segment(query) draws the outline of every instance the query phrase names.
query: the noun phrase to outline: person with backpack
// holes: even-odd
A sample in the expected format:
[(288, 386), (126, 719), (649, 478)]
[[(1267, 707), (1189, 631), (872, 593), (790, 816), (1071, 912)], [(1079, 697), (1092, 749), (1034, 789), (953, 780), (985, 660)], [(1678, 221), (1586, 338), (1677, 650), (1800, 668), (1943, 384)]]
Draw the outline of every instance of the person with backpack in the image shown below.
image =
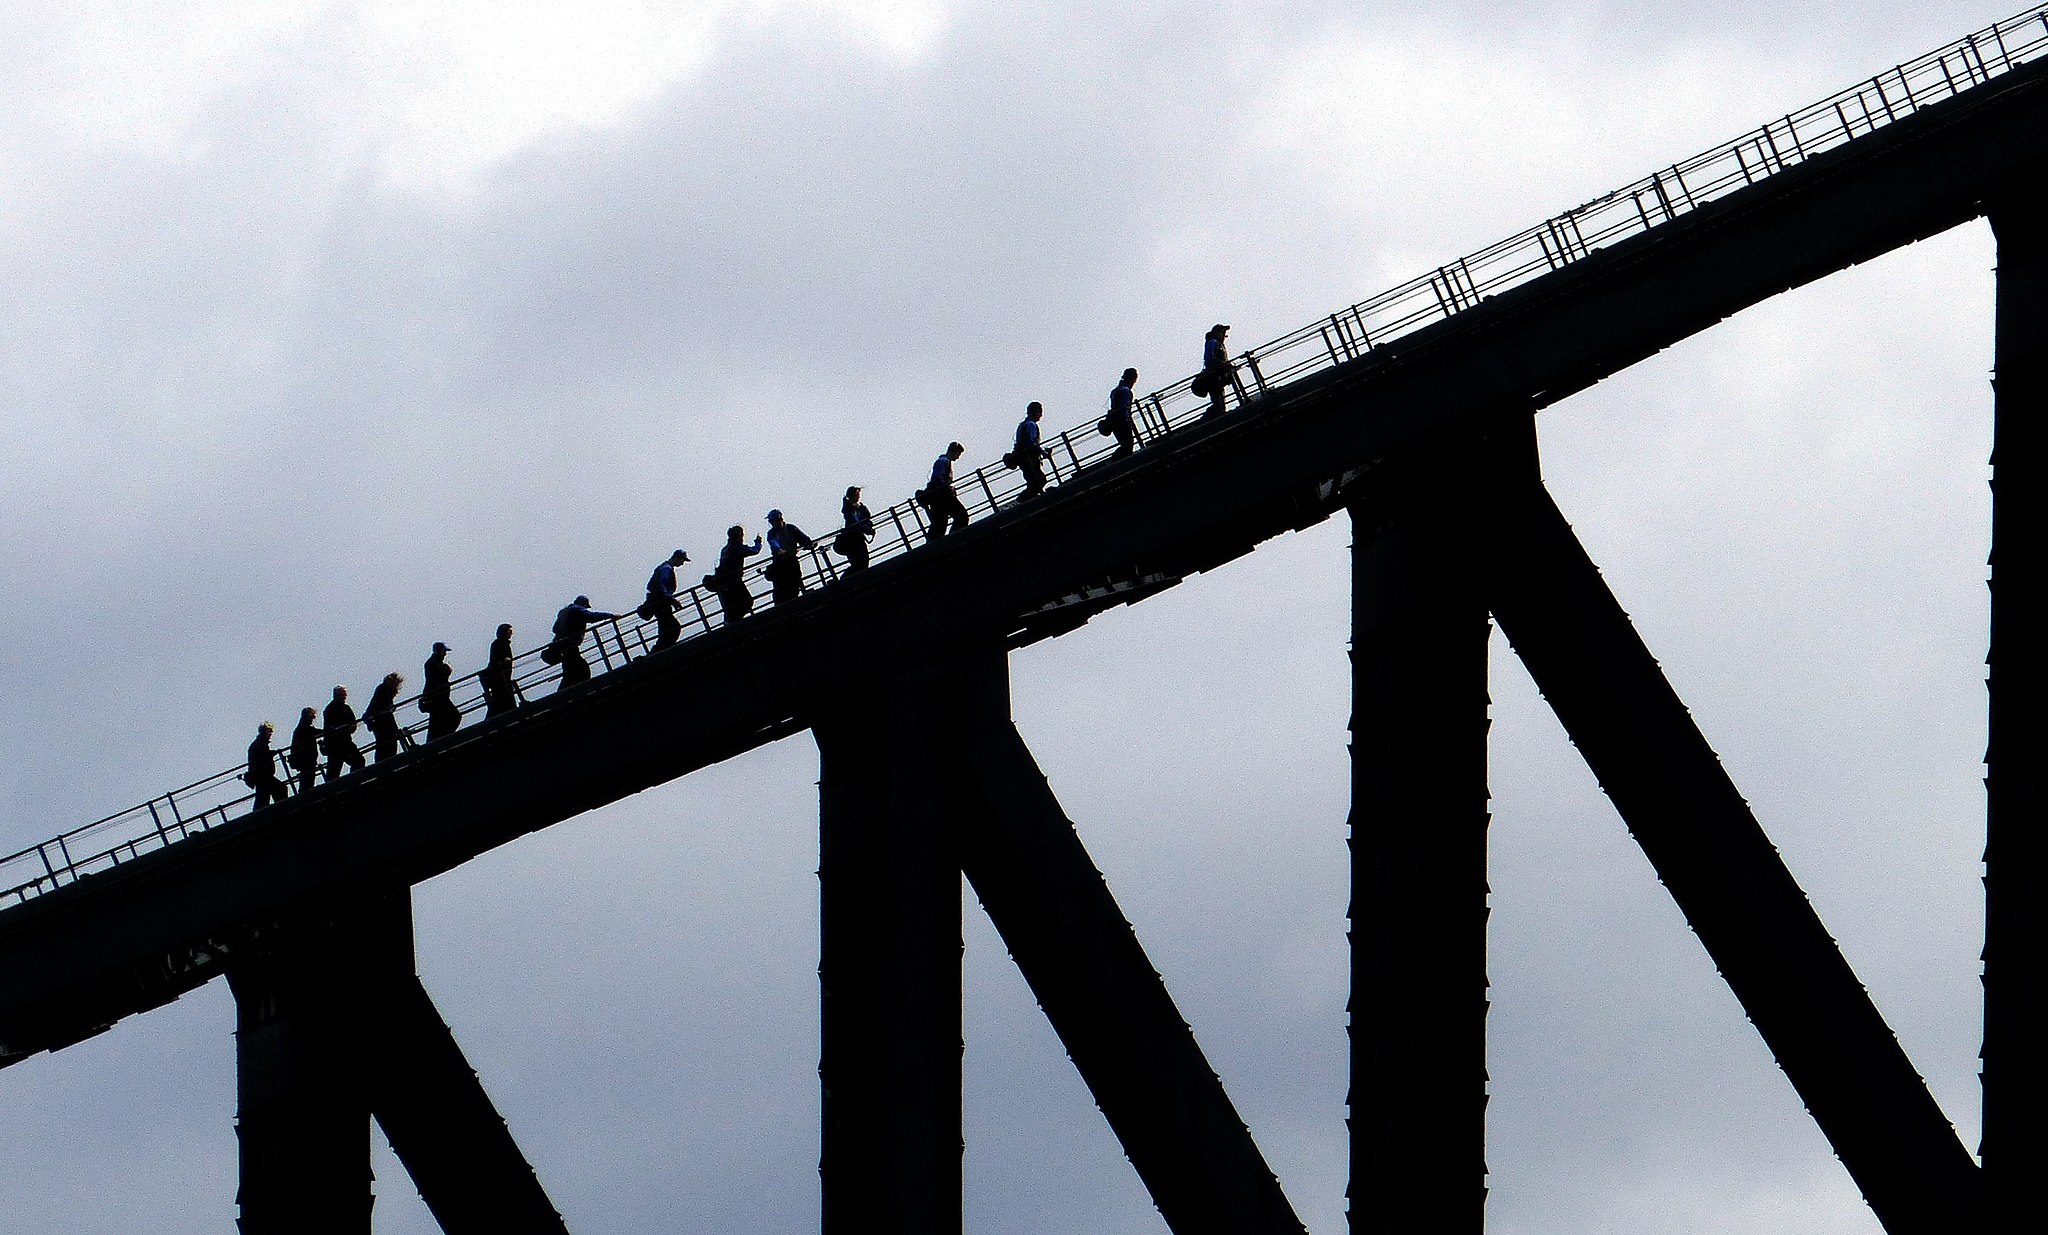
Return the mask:
[(946, 451), (935, 460), (927, 487), (919, 492), (920, 503), (928, 510), (931, 521), (928, 537), (934, 541), (947, 535), (949, 531), (963, 529), (969, 520), (967, 511), (955, 492), (953, 464), (964, 455), (964, 446), (955, 440), (949, 444)]
[(423, 666), (424, 683), (418, 702), (419, 709), (428, 717), (427, 741), (434, 741), (453, 733), (461, 724), (461, 712), (452, 701), (452, 670), (446, 659), (451, 648), (443, 642), (436, 642)]
[(1217, 323), (1205, 334), (1202, 367), (1191, 390), (1199, 396), (1206, 394), (1210, 401), (1207, 417), (1221, 416), (1225, 411), (1225, 391), (1235, 379), (1225, 343), (1229, 325)]
[(374, 691), (362, 718), (374, 736), (374, 757), (376, 762), (381, 762), (399, 752), (401, 748), (409, 748), (411, 743), (396, 718), (397, 695), (403, 681), (402, 675), (393, 672), (386, 675)]
[(716, 569), (704, 581), (720, 599), (724, 624), (729, 625), (752, 612), (753, 599), (744, 578), (746, 558), (762, 551), (763, 539), (758, 535), (750, 548), (745, 542), (743, 525), (733, 525), (728, 530), (726, 543), (722, 548)]
[(1035, 400), (1028, 404), (1024, 418), (1017, 427), (1011, 456), (1015, 466), (1024, 472), (1025, 488), (1019, 500), (1028, 500), (1041, 494), (1045, 489), (1047, 481), (1044, 465), (1051, 453), (1041, 446), (1040, 423), (1043, 416), (1043, 405)]
[(563, 690), (589, 680), (592, 670), (580, 651), (585, 633), (592, 622), (618, 619), (619, 614), (592, 609), (588, 596), (579, 595), (568, 605), (559, 610), (554, 623), (552, 641), (544, 651), (542, 659), (561, 665), (562, 675), (558, 690)]
[(344, 768), (359, 772), (367, 766), (353, 736), (359, 723), (355, 710), (348, 704), (346, 686), (337, 685), (322, 715), (322, 749), (326, 758), (325, 777), (328, 784), (338, 780)]
[(655, 619), (657, 626), (657, 637), (653, 649), (658, 651), (674, 644), (680, 638), (681, 624), (674, 615), (682, 606), (677, 597), (678, 587), (677, 568), (690, 560), (686, 551), (679, 548), (655, 567), (647, 583), (645, 600), (638, 611), (639, 617)]
[(313, 789), (320, 762), (321, 729), (317, 721), (317, 711), (312, 707), (305, 707), (292, 734), (287, 762), (296, 775), (298, 793), (303, 795)]
[(848, 573), (866, 569), (871, 561), (868, 543), (876, 533), (873, 517), (861, 500), (862, 490), (858, 485), (847, 488), (842, 504), (843, 527), (832, 542), (832, 549), (848, 559)]
[(1135, 368), (1126, 368), (1119, 382), (1109, 394), (1109, 410), (1103, 422), (1109, 433), (1114, 435), (1118, 445), (1110, 458), (1121, 458), (1134, 452), (1136, 439), (1134, 417), (1134, 388), (1139, 374)]
[(274, 802), (282, 802), (288, 795), (287, 787), (275, 774), (277, 752), (270, 747), (275, 725), (268, 721), (260, 722), (256, 735), (248, 749), (247, 769), (243, 779), (255, 792), (252, 811), (261, 809)]
[(815, 542), (797, 526), (786, 521), (779, 509), (769, 511), (767, 517), (769, 528), (765, 539), (771, 557), (764, 573), (772, 584), (772, 602), (780, 604), (793, 600), (804, 591), (801, 551), (814, 547)]
[(486, 718), (494, 717), (512, 709), (518, 703), (518, 691), (515, 679), (514, 654), (511, 643), (515, 629), (509, 624), (501, 624), (489, 649), (486, 666), (481, 670), (479, 675), (486, 702)]

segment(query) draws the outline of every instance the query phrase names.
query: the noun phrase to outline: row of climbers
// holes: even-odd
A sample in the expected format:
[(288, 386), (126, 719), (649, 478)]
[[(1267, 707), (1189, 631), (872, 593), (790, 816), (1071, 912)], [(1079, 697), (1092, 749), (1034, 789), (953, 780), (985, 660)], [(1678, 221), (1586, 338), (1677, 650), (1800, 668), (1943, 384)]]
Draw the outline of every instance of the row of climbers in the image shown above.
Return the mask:
[[(336, 685), (326, 709), (303, 708), (286, 751), (273, 749), (274, 724), (264, 720), (249, 748), (244, 782), (254, 790), (253, 810), (312, 789), (322, 768), (328, 783), (367, 766), (355, 736), (360, 726), (369, 729), (378, 763), (416, 745), (412, 733), (398, 720), (398, 694), (405, 677), (393, 671), (380, 681), (360, 718), (349, 703), (346, 686)], [(743, 525), (730, 526), (715, 569), (702, 582), (719, 600), (727, 625), (751, 613), (755, 602), (744, 576), (748, 558), (766, 551), (770, 557), (764, 570), (775, 604), (790, 602), (805, 591), (801, 554), (817, 542), (777, 510), (770, 510), (767, 531), (747, 542)], [(581, 649), (591, 625), (625, 616), (596, 608), (581, 594), (558, 612), (541, 660), (561, 668), (559, 690), (588, 681), (593, 672)], [(935, 459), (927, 484), (914, 496), (929, 515), (928, 538), (935, 541), (966, 526), (970, 517), (955, 488), (954, 466), (966, 449), (955, 440)], [(655, 651), (681, 640), (679, 568), (692, 560), (680, 547), (654, 568), (636, 616), (656, 623)], [(437, 641), (423, 667), (424, 684), (416, 704), (427, 719), (425, 742), (442, 739), (459, 728), (463, 713), (454, 701), (449, 645)], [(500, 624), (478, 677), (487, 718), (498, 716), (524, 701), (515, 671), (511, 624)], [(1047, 486), (1045, 465), (1052, 455), (1040, 438), (1043, 404), (1030, 401), (1003, 463), (1024, 472), (1023, 502), (1038, 497)], [(849, 574), (867, 569), (876, 526), (858, 485), (844, 491), (841, 527), (829, 546), (846, 559)], [(1126, 457), (1138, 447), (1133, 405), (1138, 370), (1127, 367), (1110, 393), (1107, 412), (1095, 425), (1099, 433), (1117, 439), (1111, 459)], [(1223, 412), (1224, 391), (1237, 383), (1223, 343), (1228, 326), (1217, 324), (1205, 336), (1202, 370), (1192, 382), (1193, 393), (1210, 398), (1209, 416)], [(287, 766), (284, 778), (276, 774), (279, 759)]]

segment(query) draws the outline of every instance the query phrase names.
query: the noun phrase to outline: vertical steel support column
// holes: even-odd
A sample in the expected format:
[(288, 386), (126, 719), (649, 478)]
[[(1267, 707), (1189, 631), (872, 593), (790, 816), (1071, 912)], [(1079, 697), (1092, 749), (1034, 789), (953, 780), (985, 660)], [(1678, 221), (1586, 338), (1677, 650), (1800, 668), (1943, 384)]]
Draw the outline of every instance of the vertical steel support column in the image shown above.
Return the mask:
[(371, 1228), (370, 1110), (363, 1042), (365, 1007), (399, 943), (393, 932), (380, 929), (348, 931), (324, 927), (276, 927), (260, 942), (257, 953), (236, 962), (228, 976), (237, 1004), (238, 1137), (240, 1142), (239, 1228), (244, 1235), (367, 1235)]
[(820, 833), (823, 1130), (820, 1162), (824, 1234), (957, 1235), (961, 1228), (961, 880), (948, 784), (958, 756), (948, 739), (948, 700), (937, 675), (873, 684), (869, 691), (850, 693), (845, 711), (813, 726), (821, 754)]
[(1984, 951), (1985, 1024), (1982, 1051), (1983, 1129), (1980, 1145), (1992, 1231), (2020, 1231), (2037, 1204), (2029, 1198), (2048, 1162), (2048, 971), (2048, 880), (2044, 880), (2044, 827), (2048, 827), (2048, 792), (2044, 792), (2043, 708), (2048, 706), (2048, 658), (2044, 658), (2044, 519), (2048, 519), (2048, 423), (2048, 186), (2036, 184), (2014, 194), (1989, 212), (1998, 245), (1989, 694), (1989, 739), (1987, 752), (1986, 937)]
[(1477, 490), (1440, 464), (1381, 469), (1367, 480), (1371, 501), (1353, 504), (1353, 676), (1352, 761), (1351, 1046), (1349, 1226), (1355, 1233), (1481, 1232), (1485, 1197), (1487, 832), (1487, 648), (1492, 625), (1474, 574), (1469, 503)]

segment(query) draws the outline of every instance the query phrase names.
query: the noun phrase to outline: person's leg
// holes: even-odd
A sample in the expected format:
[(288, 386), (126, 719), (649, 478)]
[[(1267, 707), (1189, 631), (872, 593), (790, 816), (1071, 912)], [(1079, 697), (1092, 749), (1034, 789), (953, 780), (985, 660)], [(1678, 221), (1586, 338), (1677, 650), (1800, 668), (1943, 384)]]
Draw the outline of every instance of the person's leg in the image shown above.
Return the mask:
[(587, 681), (591, 676), (591, 669), (579, 649), (565, 653), (562, 663), (562, 677), (561, 686), (565, 688)]

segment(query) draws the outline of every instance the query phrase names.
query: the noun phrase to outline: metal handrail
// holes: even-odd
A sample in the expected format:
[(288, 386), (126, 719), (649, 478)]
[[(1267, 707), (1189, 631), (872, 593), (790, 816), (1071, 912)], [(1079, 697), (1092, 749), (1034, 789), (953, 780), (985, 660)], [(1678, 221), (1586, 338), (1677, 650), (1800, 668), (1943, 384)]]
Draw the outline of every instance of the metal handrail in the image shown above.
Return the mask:
[[(1507, 290), (1529, 283), (1812, 158), (1843, 146), (2048, 55), (2048, 4), (2042, 4), (1678, 163), (1240, 355), (1228, 394), (1240, 407), (1313, 373), (1354, 360)], [(220, 825), (252, 802), (237, 765), (0, 859), (0, 910)], [(1210, 405), (1183, 380), (1133, 400), (1138, 443), (1151, 444), (1205, 417)], [(586, 645), (593, 670), (600, 673), (653, 652), (653, 623), (629, 616), (592, 625)], [(1060, 483), (1105, 460), (1114, 444), (1089, 423), (1045, 440), (1049, 480)], [(971, 519), (997, 513), (1021, 496), (1023, 479), (997, 464), (957, 477), (955, 488)], [(930, 518), (916, 502), (907, 499), (878, 513), (871, 557), (877, 561), (907, 553), (929, 536)], [(707, 634), (725, 620), (717, 594), (706, 586), (679, 590), (682, 642)], [(828, 538), (799, 556), (805, 591), (835, 582), (846, 570), (827, 552)], [(514, 658), (514, 681), (522, 696), (561, 677), (534, 647)], [(478, 673), (457, 680), (455, 704), (466, 719), (484, 708)], [(770, 598), (764, 562), (741, 571), (741, 581), (756, 602)], [(425, 721), (402, 725), (409, 745), (421, 742)], [(417, 705), (416, 696), (400, 702), (401, 711)]]

